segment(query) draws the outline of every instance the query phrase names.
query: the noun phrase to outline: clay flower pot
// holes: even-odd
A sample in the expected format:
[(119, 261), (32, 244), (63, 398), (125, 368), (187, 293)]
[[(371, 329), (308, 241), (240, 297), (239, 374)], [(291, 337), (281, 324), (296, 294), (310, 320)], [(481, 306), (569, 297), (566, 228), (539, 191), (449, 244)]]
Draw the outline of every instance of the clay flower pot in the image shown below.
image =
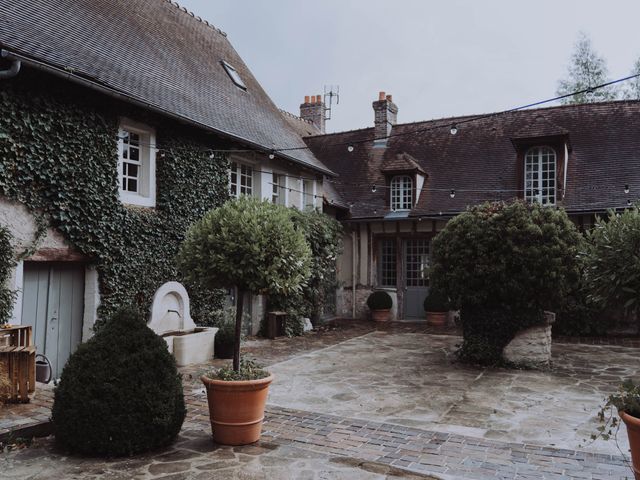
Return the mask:
[(207, 391), (207, 395), (210, 419), (214, 441), (219, 444), (228, 445), (244, 445), (256, 442), (260, 438), (269, 386), (274, 378), (273, 374), (268, 377), (256, 380), (238, 381), (227, 381), (212, 379), (205, 376), (200, 377)]
[(433, 326), (445, 326), (447, 322), (447, 312), (434, 312), (426, 311), (426, 318), (428, 325)]
[(624, 422), (626, 426), (630, 445), (633, 469), (636, 480), (640, 480), (640, 418), (635, 417), (625, 413), (626, 412), (619, 412), (621, 418)]
[(383, 310), (371, 310), (371, 315), (373, 320), (379, 322), (385, 322), (390, 320), (390, 315), (391, 309), (385, 309)]

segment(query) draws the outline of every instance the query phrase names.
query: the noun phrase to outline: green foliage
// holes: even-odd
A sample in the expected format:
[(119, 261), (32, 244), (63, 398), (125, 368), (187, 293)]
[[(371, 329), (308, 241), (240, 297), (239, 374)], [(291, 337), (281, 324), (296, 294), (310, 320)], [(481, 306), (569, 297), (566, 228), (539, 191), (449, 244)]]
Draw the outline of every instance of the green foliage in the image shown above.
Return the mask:
[(612, 322), (605, 314), (601, 306), (597, 305), (591, 298), (582, 278), (575, 283), (567, 294), (564, 302), (556, 311), (556, 320), (553, 326), (553, 331), (554, 335), (582, 336), (598, 336), (605, 335)]
[(237, 371), (233, 370), (229, 365), (207, 373), (206, 376), (213, 379), (228, 381), (237, 381), (256, 380), (268, 377), (270, 374), (265, 370), (263, 366), (258, 364), (251, 360), (246, 359), (242, 359), (240, 363), (240, 369)]
[[(473, 350), (479, 361), (490, 363), (500, 360), (503, 349), (519, 330), (543, 321), (543, 310), (555, 311), (563, 304), (564, 298), (578, 278), (579, 271), (577, 257), (582, 238), (564, 211), (518, 201), (509, 204), (501, 202), (489, 203), (473, 207), (448, 222), (444, 230), (434, 238), (432, 246), (432, 267), (430, 271), (431, 287), (446, 293), (454, 308), (460, 308), (464, 339), (461, 354), (463, 358)], [(489, 345), (485, 355), (476, 353)]]
[(607, 440), (616, 433), (619, 422), (616, 414), (623, 412), (633, 417), (640, 418), (640, 385), (636, 385), (632, 380), (628, 379), (619, 385), (617, 392), (608, 397), (598, 413), (598, 417), (600, 424), (597, 429), (598, 433), (590, 435), (592, 440), (599, 438)]
[(56, 441), (63, 448), (75, 453), (106, 456), (132, 455), (171, 444), (179, 432), (186, 414), (181, 380), (174, 359), (168, 351), (165, 341), (146, 326), (144, 317), (137, 309), (121, 309), (87, 342), (80, 345), (65, 366), (55, 394), (52, 412)]
[(367, 300), (367, 305), (370, 310), (387, 310), (392, 308), (393, 302), (391, 296), (385, 291), (375, 291), (370, 294)]
[(448, 299), (444, 294), (436, 289), (431, 288), (427, 296), (424, 301), (423, 305), (425, 312), (445, 312), (449, 310)]
[[(568, 79), (559, 81), (557, 95), (565, 95), (577, 91), (586, 90), (609, 81), (607, 68), (605, 59), (597, 54), (593, 49), (590, 38), (585, 34), (581, 32), (575, 46), (575, 50), (571, 57), (571, 62), (568, 69)], [(571, 96), (561, 100), (565, 104), (575, 104), (599, 102), (617, 99), (618, 93), (614, 85), (604, 88)]]
[[(623, 94), (623, 98), (627, 100), (640, 100), (640, 77), (636, 77), (625, 82), (625, 88)], [(630, 75), (636, 75), (640, 74), (640, 58), (638, 58), (634, 64), (632, 71), (631, 70)]]
[[(163, 282), (180, 279), (173, 260), (189, 224), (227, 199), (227, 161), (223, 156), (209, 157), (204, 148), (211, 147), (187, 135), (174, 125), (157, 118), (145, 118), (146, 114), (121, 104), (103, 102), (98, 95), (86, 92), (69, 91), (68, 85), (47, 77), (47, 94), (37, 94), (44, 77), (30, 78), (26, 71), (18, 81), (0, 83), (0, 194), (23, 203), (33, 212), (41, 212), (44, 228), (48, 224), (59, 230), (73, 246), (93, 260), (99, 272), (101, 300), (99, 316), (106, 319), (120, 306), (133, 301), (144, 310), (149, 307), (153, 293)], [(117, 180), (117, 143), (118, 117), (128, 115), (157, 127), (157, 142), (166, 155), (158, 155), (156, 168), (157, 200), (155, 209), (127, 207), (119, 199)], [(193, 306), (192, 315), (198, 321), (210, 309), (220, 304), (223, 295), (187, 283)]]
[(300, 317), (309, 317), (315, 322), (320, 316), (337, 285), (335, 276), (337, 259), (342, 247), (342, 227), (338, 221), (326, 215), (315, 210), (306, 210), (302, 212), (293, 208), (289, 210), (292, 220), (297, 229), (303, 232), (305, 239), (311, 250), (311, 272), (307, 281), (300, 292), (287, 295), (269, 295), (267, 310), (278, 310), (287, 312), (289, 316), (287, 320), (287, 332), (289, 336), (302, 335), (303, 327)]
[(0, 226), (0, 325), (7, 323), (11, 317), (15, 297), (15, 293), (7, 287), (8, 282), (14, 262), (14, 254), (11, 242), (12, 236), (8, 229), (4, 226)]
[(310, 251), (302, 233), (293, 226), (288, 208), (244, 196), (236, 200), (229, 201), (219, 208), (210, 211), (190, 228), (178, 256), (178, 264), (185, 277), (190, 281), (211, 289), (235, 286), (242, 290), (253, 292), (287, 294), (300, 291), (310, 272)]
[(587, 235), (587, 243), (583, 253), (585, 265), (585, 280), (590, 293), (591, 300), (605, 308), (610, 307), (622, 306), (628, 310), (636, 310), (640, 305), (640, 208), (636, 205), (618, 214), (611, 211), (607, 218), (598, 218), (594, 227)]

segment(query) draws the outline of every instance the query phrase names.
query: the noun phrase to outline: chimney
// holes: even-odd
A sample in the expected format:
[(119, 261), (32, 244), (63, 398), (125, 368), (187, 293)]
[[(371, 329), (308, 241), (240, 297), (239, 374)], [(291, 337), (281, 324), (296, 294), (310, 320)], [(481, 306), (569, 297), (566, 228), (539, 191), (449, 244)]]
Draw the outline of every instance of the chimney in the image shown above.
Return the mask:
[(325, 133), (325, 106), (322, 100), (322, 95), (312, 95), (310, 96), (304, 96), (304, 102), (300, 106), (300, 117), (305, 120), (309, 121), (317, 127), (321, 133)]
[(380, 140), (375, 140), (374, 145), (385, 146), (387, 142), (386, 138), (381, 139), (382, 137), (386, 137), (391, 134), (392, 128), (396, 123), (397, 119), (398, 107), (392, 102), (392, 95), (387, 95), (382, 90), (379, 94), (379, 99), (373, 102), (375, 133), (375, 138)]

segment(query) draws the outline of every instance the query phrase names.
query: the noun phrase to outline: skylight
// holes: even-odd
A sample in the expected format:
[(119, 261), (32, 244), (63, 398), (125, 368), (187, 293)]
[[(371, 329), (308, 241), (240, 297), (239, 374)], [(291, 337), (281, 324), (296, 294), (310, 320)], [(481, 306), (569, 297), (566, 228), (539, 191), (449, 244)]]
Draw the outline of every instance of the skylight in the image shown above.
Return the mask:
[(236, 85), (244, 90), (248, 89), (236, 69), (224, 60), (221, 62), (227, 73), (232, 80)]

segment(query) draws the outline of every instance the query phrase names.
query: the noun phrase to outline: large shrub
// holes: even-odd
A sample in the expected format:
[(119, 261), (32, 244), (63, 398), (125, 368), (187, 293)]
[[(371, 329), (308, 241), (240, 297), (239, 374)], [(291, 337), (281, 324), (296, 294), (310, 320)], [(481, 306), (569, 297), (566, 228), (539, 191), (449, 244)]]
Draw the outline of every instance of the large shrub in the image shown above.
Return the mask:
[(311, 251), (310, 275), (302, 290), (295, 294), (273, 294), (268, 297), (268, 309), (286, 311), (289, 315), (286, 326), (293, 325), (297, 328), (289, 329), (290, 334), (302, 333), (302, 325), (296, 321), (299, 317), (308, 317), (316, 324), (323, 312), (331, 307), (328, 303), (337, 287), (336, 274), (336, 260), (341, 250), (343, 229), (338, 221), (326, 215), (315, 210), (300, 211), (296, 209), (288, 209), (292, 220), (296, 228), (302, 231)]
[(542, 321), (544, 310), (555, 310), (562, 305), (565, 296), (578, 274), (577, 257), (582, 238), (564, 211), (516, 201), (512, 203), (496, 202), (473, 207), (451, 220), (433, 242), (431, 276), (431, 287), (446, 293), (455, 308), (460, 308), (464, 340), (460, 353), (462, 358), (473, 362), (490, 363), (501, 360), (503, 349), (518, 331)]
[(170, 444), (179, 432), (186, 414), (181, 380), (173, 357), (168, 351), (165, 341), (146, 326), (143, 316), (135, 309), (121, 309), (88, 342), (81, 344), (63, 369), (60, 382), (55, 391), (52, 419), (55, 429), (56, 442), (65, 449), (77, 453), (110, 456), (130, 455), (155, 449)]
[(610, 212), (606, 218), (598, 218), (594, 228), (588, 233), (586, 246), (584, 250), (585, 272), (585, 280), (592, 300), (601, 306), (611, 308), (622, 307), (628, 310), (637, 310), (640, 305), (640, 209), (637, 205), (620, 213)]
[(236, 342), (234, 356), (234, 371), (239, 369), (239, 349), (244, 292), (255, 292), (286, 295), (298, 293), (309, 276), (310, 250), (301, 231), (295, 228), (286, 207), (244, 196), (239, 199), (229, 201), (219, 208), (209, 212), (189, 229), (178, 256), (178, 266), (188, 280), (202, 285), (211, 290), (234, 286), (238, 289), (236, 315)]

